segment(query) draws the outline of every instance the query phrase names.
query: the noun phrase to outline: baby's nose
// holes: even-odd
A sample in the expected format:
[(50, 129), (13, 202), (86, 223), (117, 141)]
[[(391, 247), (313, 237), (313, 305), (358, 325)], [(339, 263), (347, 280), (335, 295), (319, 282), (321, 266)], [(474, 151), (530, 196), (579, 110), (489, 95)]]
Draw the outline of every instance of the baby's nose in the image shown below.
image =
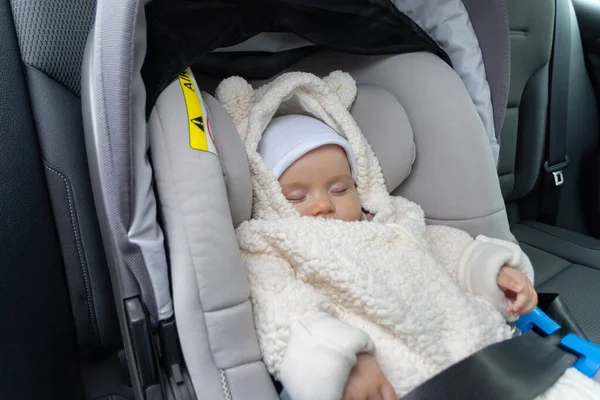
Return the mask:
[(314, 213), (315, 216), (320, 216), (324, 215), (329, 214), (335, 211), (335, 208), (333, 203), (329, 197), (330, 196), (322, 196), (315, 202)]

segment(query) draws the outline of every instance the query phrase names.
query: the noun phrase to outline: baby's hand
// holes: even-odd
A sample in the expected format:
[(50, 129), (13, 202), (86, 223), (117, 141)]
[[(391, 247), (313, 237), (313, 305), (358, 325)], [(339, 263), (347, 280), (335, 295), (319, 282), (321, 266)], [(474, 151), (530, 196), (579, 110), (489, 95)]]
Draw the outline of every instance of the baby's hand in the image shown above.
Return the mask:
[(505, 294), (508, 299), (513, 303), (506, 308), (506, 312), (518, 315), (522, 315), (531, 311), (537, 306), (538, 298), (537, 294), (531, 282), (525, 274), (510, 266), (504, 265), (500, 270), (497, 277), (497, 283), (499, 287)]
[(381, 370), (374, 356), (368, 353), (360, 353), (357, 362), (351, 372), (345, 387), (342, 400), (396, 400), (395, 391)]

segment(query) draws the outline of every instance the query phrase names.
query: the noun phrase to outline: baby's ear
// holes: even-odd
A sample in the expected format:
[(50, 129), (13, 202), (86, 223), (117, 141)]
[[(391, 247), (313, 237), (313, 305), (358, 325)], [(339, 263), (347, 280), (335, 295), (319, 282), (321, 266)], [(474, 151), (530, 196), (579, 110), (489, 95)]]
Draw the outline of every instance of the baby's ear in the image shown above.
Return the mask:
[(247, 123), (247, 119), (256, 99), (256, 95), (252, 86), (245, 80), (238, 76), (233, 76), (222, 81), (218, 86), (215, 92), (217, 100), (223, 105), (237, 127), (243, 126)]
[(331, 89), (331, 90), (337, 94), (345, 108), (349, 110), (355, 100), (357, 93), (357, 88), (355, 80), (348, 73), (340, 71), (334, 71), (322, 79)]

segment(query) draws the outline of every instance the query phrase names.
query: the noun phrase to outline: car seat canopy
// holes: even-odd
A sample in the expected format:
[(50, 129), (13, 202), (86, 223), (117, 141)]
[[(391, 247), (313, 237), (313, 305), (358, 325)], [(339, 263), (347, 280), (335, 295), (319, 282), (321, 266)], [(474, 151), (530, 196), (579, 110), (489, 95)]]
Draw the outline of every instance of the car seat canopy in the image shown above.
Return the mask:
[(496, 160), (498, 159), (499, 141), (508, 91), (508, 41), (505, 3), (500, 0), (488, 1), (484, 9), (477, 1), (445, 0), (440, 2), (407, 0), (354, 0), (347, 2), (324, 2), (309, 0), (294, 0), (283, 2), (260, 1), (251, 3), (240, 1), (174, 1), (155, 0), (149, 3), (147, 11), (149, 20), (147, 61), (142, 71), (150, 99), (146, 111), (148, 116), (157, 96), (179, 71), (193, 65), (195, 71), (210, 74), (221, 79), (233, 75), (240, 75), (250, 79), (266, 79), (309, 54), (317, 47), (348, 53), (365, 55), (398, 54), (407, 52), (430, 51), (452, 64), (468, 90), (481, 118)]
[[(430, 51), (449, 62), (448, 57), (426, 33), (387, 0), (366, 1), (362, 0), (353, 0), (342, 2), (311, 0), (291, 0), (283, 2), (259, 1), (250, 3), (243, 1), (155, 1), (148, 4), (148, 51), (142, 72), (148, 93), (148, 113), (161, 90), (173, 80), (178, 73), (194, 64), (203, 65), (213, 73), (222, 78), (232, 75), (227, 60), (220, 61), (210, 52), (218, 48), (236, 45), (262, 32), (291, 32), (320, 47), (356, 54), (392, 54), (421, 51)], [(214, 62), (202, 64), (207, 59)]]

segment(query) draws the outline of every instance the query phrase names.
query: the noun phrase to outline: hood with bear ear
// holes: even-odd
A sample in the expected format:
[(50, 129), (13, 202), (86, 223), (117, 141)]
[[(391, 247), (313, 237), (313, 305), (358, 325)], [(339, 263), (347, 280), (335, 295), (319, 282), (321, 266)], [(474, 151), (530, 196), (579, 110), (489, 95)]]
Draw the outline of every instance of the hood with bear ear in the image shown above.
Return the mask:
[(322, 120), (348, 141), (355, 155), (357, 164), (357, 189), (363, 208), (376, 216), (374, 220), (387, 221), (393, 218), (394, 210), (391, 198), (386, 188), (382, 172), (378, 160), (349, 112), (357, 93), (356, 83), (350, 75), (337, 70), (323, 79), (309, 73), (293, 72), (283, 74), (268, 84), (255, 89), (241, 77), (231, 77), (221, 82), (216, 91), (216, 97), (223, 105), (233, 120), (246, 149), (253, 182), (253, 198), (252, 217), (256, 219), (275, 219), (300, 215), (285, 198), (279, 184), (266, 165), (257, 151), (259, 142), (263, 133), (273, 117), (292, 114), (303, 114)]

